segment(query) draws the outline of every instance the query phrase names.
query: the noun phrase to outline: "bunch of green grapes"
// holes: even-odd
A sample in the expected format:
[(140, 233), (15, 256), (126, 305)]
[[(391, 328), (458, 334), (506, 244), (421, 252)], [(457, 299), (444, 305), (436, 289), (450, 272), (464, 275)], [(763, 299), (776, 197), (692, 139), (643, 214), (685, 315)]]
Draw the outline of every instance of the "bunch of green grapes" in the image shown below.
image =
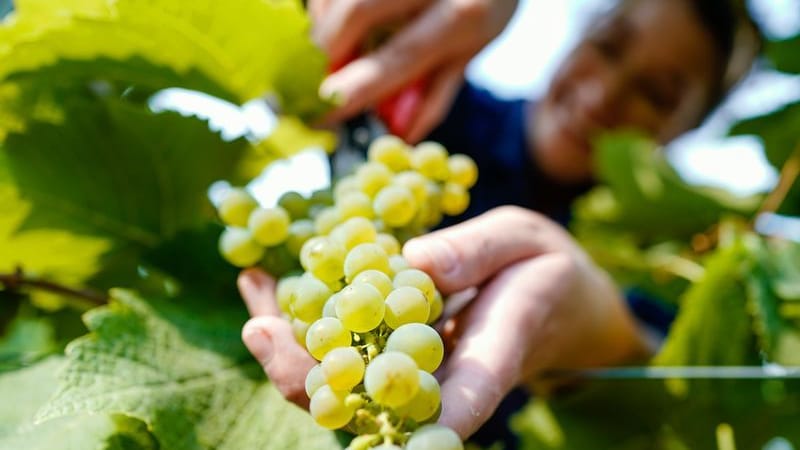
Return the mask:
[[(306, 391), (310, 399), (310, 413), (319, 425), (331, 429), (346, 429), (357, 435), (349, 446), (350, 450), (406, 448), (413, 450), (463, 448), (459, 438), (452, 430), (435, 424), (440, 408), (440, 386), (432, 374), (442, 362), (444, 350), (440, 336), (430, 325), (442, 315), (443, 300), (429, 275), (410, 266), (400, 253), (402, 241), (422, 233), (439, 222), (444, 214), (455, 215), (462, 213), (469, 204), (468, 190), (478, 178), (475, 163), (465, 155), (449, 155), (441, 145), (427, 141), (412, 149), (395, 136), (384, 136), (374, 141), (368, 150), (368, 161), (337, 182), (328, 194), (318, 193), (307, 199), (296, 193), (285, 194), (274, 208), (261, 208), (244, 190), (232, 189), (219, 206), (219, 215), (227, 226), (220, 239), (220, 252), (230, 262), (240, 268), (260, 264), (280, 276), (275, 297), (281, 310), (292, 325), (296, 338), (319, 363), (306, 376)], [(277, 268), (275, 254), (289, 255), (289, 263)], [(292, 273), (291, 264), (301, 269)]]

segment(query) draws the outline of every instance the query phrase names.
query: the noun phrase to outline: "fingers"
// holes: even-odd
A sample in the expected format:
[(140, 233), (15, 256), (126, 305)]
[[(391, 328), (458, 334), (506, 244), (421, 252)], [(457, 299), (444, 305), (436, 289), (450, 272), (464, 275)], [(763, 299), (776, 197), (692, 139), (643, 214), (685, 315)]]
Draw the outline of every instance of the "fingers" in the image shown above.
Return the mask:
[(408, 129), (405, 138), (410, 143), (417, 143), (427, 135), (434, 127), (440, 123), (449, 110), (463, 80), (463, 73), (466, 61), (453, 63), (436, 75), (430, 84), (421, 103), (422, 105)]
[(452, 19), (445, 3), (437, 3), (417, 19), (402, 29), (385, 44), (377, 50), (354, 61), (326, 79), (320, 89), (323, 96), (335, 96), (341, 100), (340, 108), (329, 116), (327, 120), (334, 123), (359, 112), (396, 92), (416, 80), (425, 77), (448, 54), (459, 38), (447, 35)]
[(290, 324), (281, 318), (270, 316), (254, 317), (246, 323), (242, 332), (242, 339), (246, 346), (263, 368), (267, 376), (286, 399), (302, 407), (307, 408), (309, 400), (305, 392), (305, 378), (309, 371), (317, 362), (295, 340)]
[(275, 290), (276, 284), (275, 280), (260, 269), (251, 268), (242, 271), (239, 276), (237, 282), (239, 290), (245, 302), (247, 309), (252, 317), (263, 316), (280, 316), (280, 312), (275, 297)]
[(396, 1), (374, 0), (342, 0), (315, 7), (314, 15), (316, 22), (314, 29), (314, 36), (316, 40), (328, 54), (331, 60), (335, 63), (359, 50), (359, 46), (370, 38), (370, 34), (391, 22), (398, 22), (419, 10), (428, 0), (412, 0)]
[(566, 232), (558, 225), (542, 216), (522, 208), (506, 206), (498, 208), (461, 224), (410, 240), (404, 246), (403, 253), (411, 265), (429, 273), (441, 291), (446, 294), (479, 285), (508, 265), (519, 260), (566, 248), (572, 245)]

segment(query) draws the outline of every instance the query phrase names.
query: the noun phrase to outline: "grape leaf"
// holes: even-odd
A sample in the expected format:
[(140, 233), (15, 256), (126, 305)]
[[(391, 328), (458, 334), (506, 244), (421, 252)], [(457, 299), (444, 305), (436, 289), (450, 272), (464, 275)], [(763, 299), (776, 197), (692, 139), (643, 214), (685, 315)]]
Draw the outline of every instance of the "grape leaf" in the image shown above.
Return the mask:
[(760, 359), (751, 327), (751, 320), (746, 308), (746, 282), (745, 275), (753, 266), (754, 258), (741, 239), (736, 239), (732, 244), (715, 250), (706, 260), (704, 277), (693, 284), (683, 297), (678, 315), (660, 352), (653, 360), (654, 365), (669, 366), (698, 365), (741, 365), (760, 364)]
[(206, 194), (207, 186), (231, 172), (244, 144), (240, 141), (224, 142), (202, 122), (173, 113), (153, 113), (119, 102), (107, 101), (71, 105), (64, 125), (33, 123), (25, 134), (10, 134), (3, 149), (11, 174), (20, 192), (32, 205), (32, 210), (25, 223), (24, 228), (60, 228), (91, 236), (101, 236), (113, 239), (114, 243), (150, 248), (181, 230), (200, 225), (213, 216)]
[(0, 448), (9, 449), (48, 450), (56, 448), (67, 450), (84, 450), (88, 448), (94, 448), (106, 450), (154, 450), (158, 448), (142, 422), (122, 416), (90, 415), (80, 415), (61, 418), (36, 425), (32, 422), (37, 410), (44, 404), (55, 391), (57, 379), (56, 374), (65, 364), (64, 357), (51, 357), (32, 366), (13, 372), (0, 375), (0, 396), (3, 400), (0, 404)]
[[(79, 236), (66, 231), (50, 228), (16, 232), (30, 212), (30, 204), (20, 197), (16, 188), (8, 182), (8, 177), (0, 173), (0, 247), (0, 273), (11, 274), (18, 268), (23, 269), (26, 276), (41, 278), (68, 286), (80, 286), (99, 270), (99, 258), (110, 248), (110, 244), (106, 239), (88, 236)], [(48, 309), (55, 309), (63, 306), (63, 297), (43, 291), (35, 291), (30, 294), (35, 304)], [(0, 172), (5, 170), (2, 150), (0, 152)]]
[(669, 164), (652, 141), (637, 134), (624, 133), (605, 136), (598, 141), (598, 150), (595, 154), (596, 174), (604, 186), (594, 190), (576, 202), (574, 211), (576, 220), (595, 224), (633, 233), (642, 242), (658, 242), (671, 239), (688, 240), (693, 234), (704, 231), (727, 214), (751, 216), (760, 203), (757, 197), (739, 198), (721, 190), (687, 185)]
[(309, 117), (318, 114), (328, 106), (317, 97), (317, 87), (325, 73), (326, 63), (323, 53), (313, 46), (308, 31), (310, 23), (296, 0), (239, 0), (220, 2), (209, 0), (187, 3), (177, 0), (121, 0), (113, 3), (102, 2), (103, 8), (88, 7), (80, 3), (63, 5), (57, 19), (42, 13), (37, 1), (23, 1), (18, 7), (18, 20), (7, 22), (4, 34), (11, 39), (11, 44), (0, 48), (0, 79), (47, 73), (46, 67), (58, 61), (70, 61), (71, 69), (65, 74), (70, 77), (102, 78), (106, 74), (117, 80), (146, 85), (150, 88), (182, 87), (201, 90), (240, 104), (271, 91), (278, 99), (283, 112)]
[(278, 392), (264, 380), (264, 375), (241, 343), (239, 330), (244, 318), (243, 308), (208, 309), (200, 297), (172, 299), (167, 303), (152, 298), (146, 303), (131, 292), (115, 290), (109, 306), (92, 310), (85, 318), (91, 334), (74, 342), (67, 350), (68, 362), (58, 394), (39, 414), (40, 420), (81, 412), (122, 413), (145, 421), (163, 447), (173, 450), (187, 449), (298, 448), (338, 448), (334, 435), (317, 427), (308, 415), (284, 401)]

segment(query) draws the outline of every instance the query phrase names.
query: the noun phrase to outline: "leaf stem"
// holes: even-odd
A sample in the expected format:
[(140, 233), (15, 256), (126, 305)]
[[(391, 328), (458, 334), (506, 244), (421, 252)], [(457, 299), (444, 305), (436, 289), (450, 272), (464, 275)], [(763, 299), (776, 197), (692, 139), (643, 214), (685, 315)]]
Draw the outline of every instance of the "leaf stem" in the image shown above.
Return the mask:
[(108, 301), (108, 296), (104, 293), (88, 289), (75, 289), (49, 281), (26, 277), (21, 267), (17, 267), (13, 273), (0, 273), (0, 283), (6, 288), (11, 291), (15, 291), (23, 287), (29, 287), (63, 295), (87, 301), (94, 305), (105, 305)]
[(777, 186), (765, 199), (755, 217), (759, 216), (766, 213), (775, 213), (781, 206), (793, 185), (800, 175), (800, 141), (794, 149), (790, 156), (782, 166)]

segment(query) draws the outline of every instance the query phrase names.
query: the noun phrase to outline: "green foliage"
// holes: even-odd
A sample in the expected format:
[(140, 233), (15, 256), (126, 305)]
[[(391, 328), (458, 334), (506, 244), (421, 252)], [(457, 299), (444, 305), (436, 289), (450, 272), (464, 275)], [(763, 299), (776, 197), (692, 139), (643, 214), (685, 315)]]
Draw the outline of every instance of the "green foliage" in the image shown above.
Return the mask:
[(576, 219), (580, 222), (590, 223), (598, 227), (612, 227), (615, 231), (632, 232), (642, 242), (658, 242), (671, 239), (689, 240), (693, 234), (706, 230), (727, 214), (751, 215), (758, 206), (758, 198), (739, 198), (719, 189), (691, 186), (684, 182), (650, 140), (636, 134), (607, 135), (599, 140), (595, 167), (597, 179), (605, 185), (591, 192), (577, 203), (575, 210)]
[(800, 73), (800, 60), (796, 57), (800, 52), (800, 34), (787, 39), (768, 42), (766, 46), (765, 53), (767, 58), (772, 64), (775, 69), (784, 72), (797, 74)]
[(85, 318), (91, 334), (74, 342), (67, 351), (68, 362), (59, 391), (39, 414), (40, 421), (82, 412), (121, 413), (144, 420), (162, 447), (176, 450), (204, 448), (223, 449), (264, 448), (334, 448), (336, 442), (332, 434), (317, 427), (308, 415), (285, 402), (277, 391), (266, 382), (260, 369), (240, 342), (240, 327), (244, 318), (242, 308), (219, 309), (211, 306), (201, 298), (161, 300), (151, 299), (148, 304), (131, 292), (114, 291), (111, 305), (91, 311)]
[(46, 402), (56, 388), (56, 373), (62, 369), (65, 361), (60, 357), (52, 357), (28, 368), (0, 376), (0, 397), (3, 401), (0, 405), (0, 448), (9, 449), (49, 450), (55, 448), (69, 450), (84, 450), (88, 448), (94, 448), (106, 450), (156, 450), (158, 446), (151, 436), (142, 422), (124, 416), (88, 415), (78, 415), (37, 424), (33, 420), (37, 410)]

